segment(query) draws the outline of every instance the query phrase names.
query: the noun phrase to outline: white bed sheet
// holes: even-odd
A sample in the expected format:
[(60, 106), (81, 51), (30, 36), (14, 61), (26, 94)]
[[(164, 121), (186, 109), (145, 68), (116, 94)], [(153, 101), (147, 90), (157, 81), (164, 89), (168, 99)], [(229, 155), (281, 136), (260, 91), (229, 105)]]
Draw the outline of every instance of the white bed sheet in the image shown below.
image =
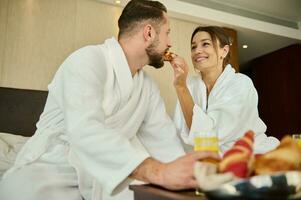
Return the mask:
[(29, 137), (25, 137), (17, 135), (10, 134), (8, 133), (4, 133), (0, 132), (0, 181), (4, 172), (12, 166), (15, 160), (17, 154)]

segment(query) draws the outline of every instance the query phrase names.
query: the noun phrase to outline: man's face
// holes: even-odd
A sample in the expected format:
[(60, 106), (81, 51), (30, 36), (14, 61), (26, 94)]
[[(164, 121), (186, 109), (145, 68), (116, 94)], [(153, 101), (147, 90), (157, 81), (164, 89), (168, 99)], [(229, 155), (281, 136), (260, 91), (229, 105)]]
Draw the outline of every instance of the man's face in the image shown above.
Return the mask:
[(163, 60), (164, 54), (168, 51), (171, 46), (171, 43), (169, 35), (170, 31), (169, 24), (169, 22), (165, 14), (164, 15), (166, 19), (165, 23), (161, 24), (159, 32), (156, 35), (154, 41), (146, 48), (146, 52), (149, 58), (149, 65), (154, 67), (157, 68), (161, 68), (164, 64)]
[(156, 37), (153, 43), (152, 43), (146, 48), (146, 52), (148, 56), (149, 60), (149, 65), (154, 67), (158, 69), (159, 68), (161, 68), (164, 64), (163, 60), (163, 56), (164, 52), (159, 52), (158, 53), (157, 48), (159, 45), (159, 41), (158, 37)]

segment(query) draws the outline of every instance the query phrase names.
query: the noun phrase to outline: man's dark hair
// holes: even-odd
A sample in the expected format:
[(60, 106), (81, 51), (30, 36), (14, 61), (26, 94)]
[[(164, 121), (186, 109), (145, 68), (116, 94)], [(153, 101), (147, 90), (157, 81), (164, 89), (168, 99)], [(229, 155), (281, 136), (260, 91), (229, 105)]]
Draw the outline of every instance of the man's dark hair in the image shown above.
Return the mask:
[(129, 33), (135, 29), (138, 24), (142, 22), (147, 20), (151, 20), (151, 22), (157, 32), (158, 30), (158, 25), (162, 22), (164, 18), (163, 16), (163, 12), (167, 12), (167, 10), (165, 6), (161, 3), (157, 1), (145, 0), (131, 0), (125, 7), (123, 10), (121, 15), (118, 21), (118, 25), (119, 29), (118, 38), (122, 35), (126, 33)]

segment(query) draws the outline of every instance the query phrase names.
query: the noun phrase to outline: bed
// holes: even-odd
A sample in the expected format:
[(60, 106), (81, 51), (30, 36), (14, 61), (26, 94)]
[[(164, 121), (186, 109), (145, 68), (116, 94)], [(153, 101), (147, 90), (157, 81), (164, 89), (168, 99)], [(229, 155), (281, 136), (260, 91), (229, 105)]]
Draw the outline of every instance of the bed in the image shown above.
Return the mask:
[(0, 181), (2, 176), (2, 175), (13, 163), (18, 152), (29, 137), (33, 135), (36, 129), (36, 122), (38, 121), (39, 117), (43, 110), (46, 100), (48, 92), (44, 91), (0, 87)]

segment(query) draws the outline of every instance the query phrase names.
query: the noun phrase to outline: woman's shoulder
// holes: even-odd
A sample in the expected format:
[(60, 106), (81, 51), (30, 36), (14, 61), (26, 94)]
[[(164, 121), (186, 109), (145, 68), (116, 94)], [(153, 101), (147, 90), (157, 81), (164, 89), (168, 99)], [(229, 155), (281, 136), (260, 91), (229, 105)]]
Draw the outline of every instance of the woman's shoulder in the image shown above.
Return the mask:
[(251, 79), (247, 76), (243, 74), (239, 73), (235, 73), (227, 82), (225, 82), (218, 87), (214, 88), (217, 89), (211, 94), (216, 94), (212, 96), (215, 96), (221, 98), (225, 98), (232, 97), (236, 99), (245, 99), (250, 93), (251, 92), (255, 90), (255, 88)]
[(231, 82), (231, 84), (238, 85), (241, 87), (254, 87), (252, 79), (246, 75), (241, 73), (235, 73), (234, 77)]
[(253, 81), (252, 83), (251, 77), (250, 79), (247, 75), (237, 72), (235, 72), (234, 68), (230, 65), (232, 64), (228, 64), (225, 68), (222, 74), (222, 80), (224, 81), (220, 82), (228, 85), (237, 86), (235, 85), (242, 86), (253, 86)]

